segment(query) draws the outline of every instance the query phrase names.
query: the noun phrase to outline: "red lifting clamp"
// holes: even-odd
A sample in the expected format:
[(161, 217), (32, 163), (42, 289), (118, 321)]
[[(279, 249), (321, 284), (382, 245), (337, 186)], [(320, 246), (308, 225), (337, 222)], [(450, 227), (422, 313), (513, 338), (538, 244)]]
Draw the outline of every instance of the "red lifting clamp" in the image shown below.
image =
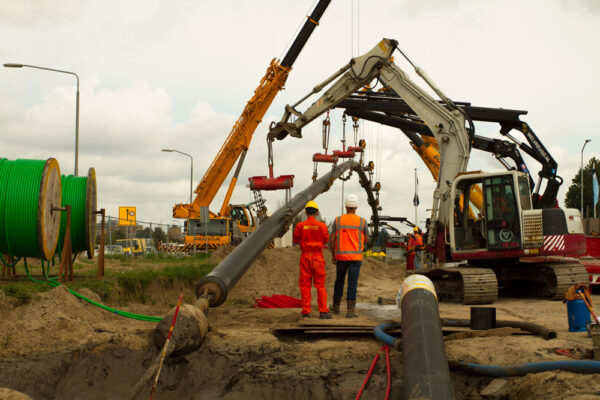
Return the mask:
[(337, 163), (338, 159), (338, 156), (333, 154), (329, 154), (315, 153), (312, 158), (313, 162), (335, 163)]
[(289, 189), (293, 187), (293, 183), (294, 175), (282, 175), (275, 178), (272, 177), (260, 176), (249, 177), (249, 186), (251, 190), (264, 190), (268, 191), (273, 190)]
[(363, 153), (364, 151), (364, 149), (359, 146), (349, 146), (348, 149), (348, 151), (351, 151), (357, 153)]
[(335, 155), (339, 158), (352, 158), (355, 156), (355, 152), (352, 150), (348, 150), (344, 151), (334, 150), (333, 153)]
[(249, 178), (249, 186), (251, 190), (255, 191), (268, 190), (266, 191), (274, 190), (291, 189), (293, 186), (293, 181), (294, 175), (282, 175), (276, 178), (273, 175), (273, 161), (272, 140), (267, 139), (268, 149), (268, 159), (269, 177), (263, 176), (255, 176)]

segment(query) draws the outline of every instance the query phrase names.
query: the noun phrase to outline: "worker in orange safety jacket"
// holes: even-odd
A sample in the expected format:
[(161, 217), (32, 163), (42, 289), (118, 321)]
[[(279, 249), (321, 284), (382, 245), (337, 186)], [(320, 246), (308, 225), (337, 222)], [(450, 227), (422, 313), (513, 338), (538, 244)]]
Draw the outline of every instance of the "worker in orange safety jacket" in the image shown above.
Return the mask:
[(311, 287), (313, 283), (317, 291), (317, 301), (320, 314), (320, 319), (328, 319), (332, 318), (327, 305), (327, 295), (325, 285), (326, 270), (325, 269), (325, 261), (322, 250), (324, 246), (329, 240), (329, 236), (326, 224), (316, 219), (318, 212), (318, 207), (317, 203), (313, 201), (309, 201), (304, 208), (308, 219), (297, 224), (293, 233), (293, 242), (299, 244), (301, 249), (299, 283), (301, 295), (302, 311), (302, 317), (309, 317), (311, 310)]
[(358, 203), (358, 197), (353, 194), (349, 194), (345, 200), (346, 214), (338, 217), (334, 220), (330, 245), (332, 256), (332, 261), (336, 263), (336, 279), (334, 285), (334, 292), (332, 310), (333, 314), (339, 314), (346, 276), (348, 274), (348, 282), (346, 295), (347, 309), (346, 318), (353, 318), (357, 317), (355, 310), (358, 280), (363, 256), (364, 246), (368, 239), (368, 229), (366, 220), (356, 214)]
[(423, 251), (425, 248), (423, 241), (422, 235), (419, 227), (415, 226), (414, 229), (415, 247), (414, 266), (415, 270), (419, 270), (422, 268), (421, 263), (422, 261)]

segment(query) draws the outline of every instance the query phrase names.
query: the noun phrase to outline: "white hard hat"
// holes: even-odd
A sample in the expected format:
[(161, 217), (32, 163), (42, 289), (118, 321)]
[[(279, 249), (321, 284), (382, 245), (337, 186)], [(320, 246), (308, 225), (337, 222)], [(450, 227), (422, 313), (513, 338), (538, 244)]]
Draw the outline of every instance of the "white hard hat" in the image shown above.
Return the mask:
[(357, 208), (358, 206), (358, 196), (354, 194), (348, 194), (345, 200), (345, 206), (349, 208)]

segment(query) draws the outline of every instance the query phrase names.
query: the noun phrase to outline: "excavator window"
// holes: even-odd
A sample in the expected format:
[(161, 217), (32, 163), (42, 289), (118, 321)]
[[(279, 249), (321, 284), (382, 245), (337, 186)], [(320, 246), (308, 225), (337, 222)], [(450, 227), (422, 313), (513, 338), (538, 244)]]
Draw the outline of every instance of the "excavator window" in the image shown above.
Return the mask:
[(522, 176), (518, 176), (518, 181), (520, 200), (522, 210), (528, 210), (532, 209), (532, 201), (530, 189), (528, 179)]
[(510, 175), (493, 176), (484, 178), (483, 182), (485, 201), (486, 226), (488, 245), (488, 250), (502, 250), (520, 248), (520, 213), (518, 207), (516, 194), (514, 190), (515, 187), (512, 174)]
[(477, 180), (467, 180), (460, 183), (457, 189), (455, 201), (455, 222), (454, 226), (455, 232), (455, 247), (457, 251), (464, 250), (486, 249), (485, 231), (482, 227), (482, 214), (474, 203), (472, 198), (475, 186), (481, 183), (480, 179)]

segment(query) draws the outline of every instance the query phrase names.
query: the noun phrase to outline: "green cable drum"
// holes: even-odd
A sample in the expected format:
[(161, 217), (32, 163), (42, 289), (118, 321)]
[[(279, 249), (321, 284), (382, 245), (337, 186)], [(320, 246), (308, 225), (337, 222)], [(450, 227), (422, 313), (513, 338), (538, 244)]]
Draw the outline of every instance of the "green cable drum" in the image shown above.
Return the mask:
[(0, 253), (7, 254), (17, 257), (32, 257), (50, 260), (54, 254), (58, 242), (60, 218), (60, 212), (51, 210), (60, 207), (61, 200), (61, 182), (59, 164), (53, 157), (46, 160), (32, 160), (20, 159), (12, 161), (5, 159), (0, 159)]
[[(70, 175), (61, 177), (62, 187), (62, 206), (71, 205), (71, 243), (73, 254), (86, 251), (88, 258), (93, 258), (94, 252), (96, 225), (96, 178), (94, 168), (90, 168), (87, 177), (77, 177)], [(60, 236), (59, 243), (63, 244), (67, 216), (64, 212), (60, 224)]]

